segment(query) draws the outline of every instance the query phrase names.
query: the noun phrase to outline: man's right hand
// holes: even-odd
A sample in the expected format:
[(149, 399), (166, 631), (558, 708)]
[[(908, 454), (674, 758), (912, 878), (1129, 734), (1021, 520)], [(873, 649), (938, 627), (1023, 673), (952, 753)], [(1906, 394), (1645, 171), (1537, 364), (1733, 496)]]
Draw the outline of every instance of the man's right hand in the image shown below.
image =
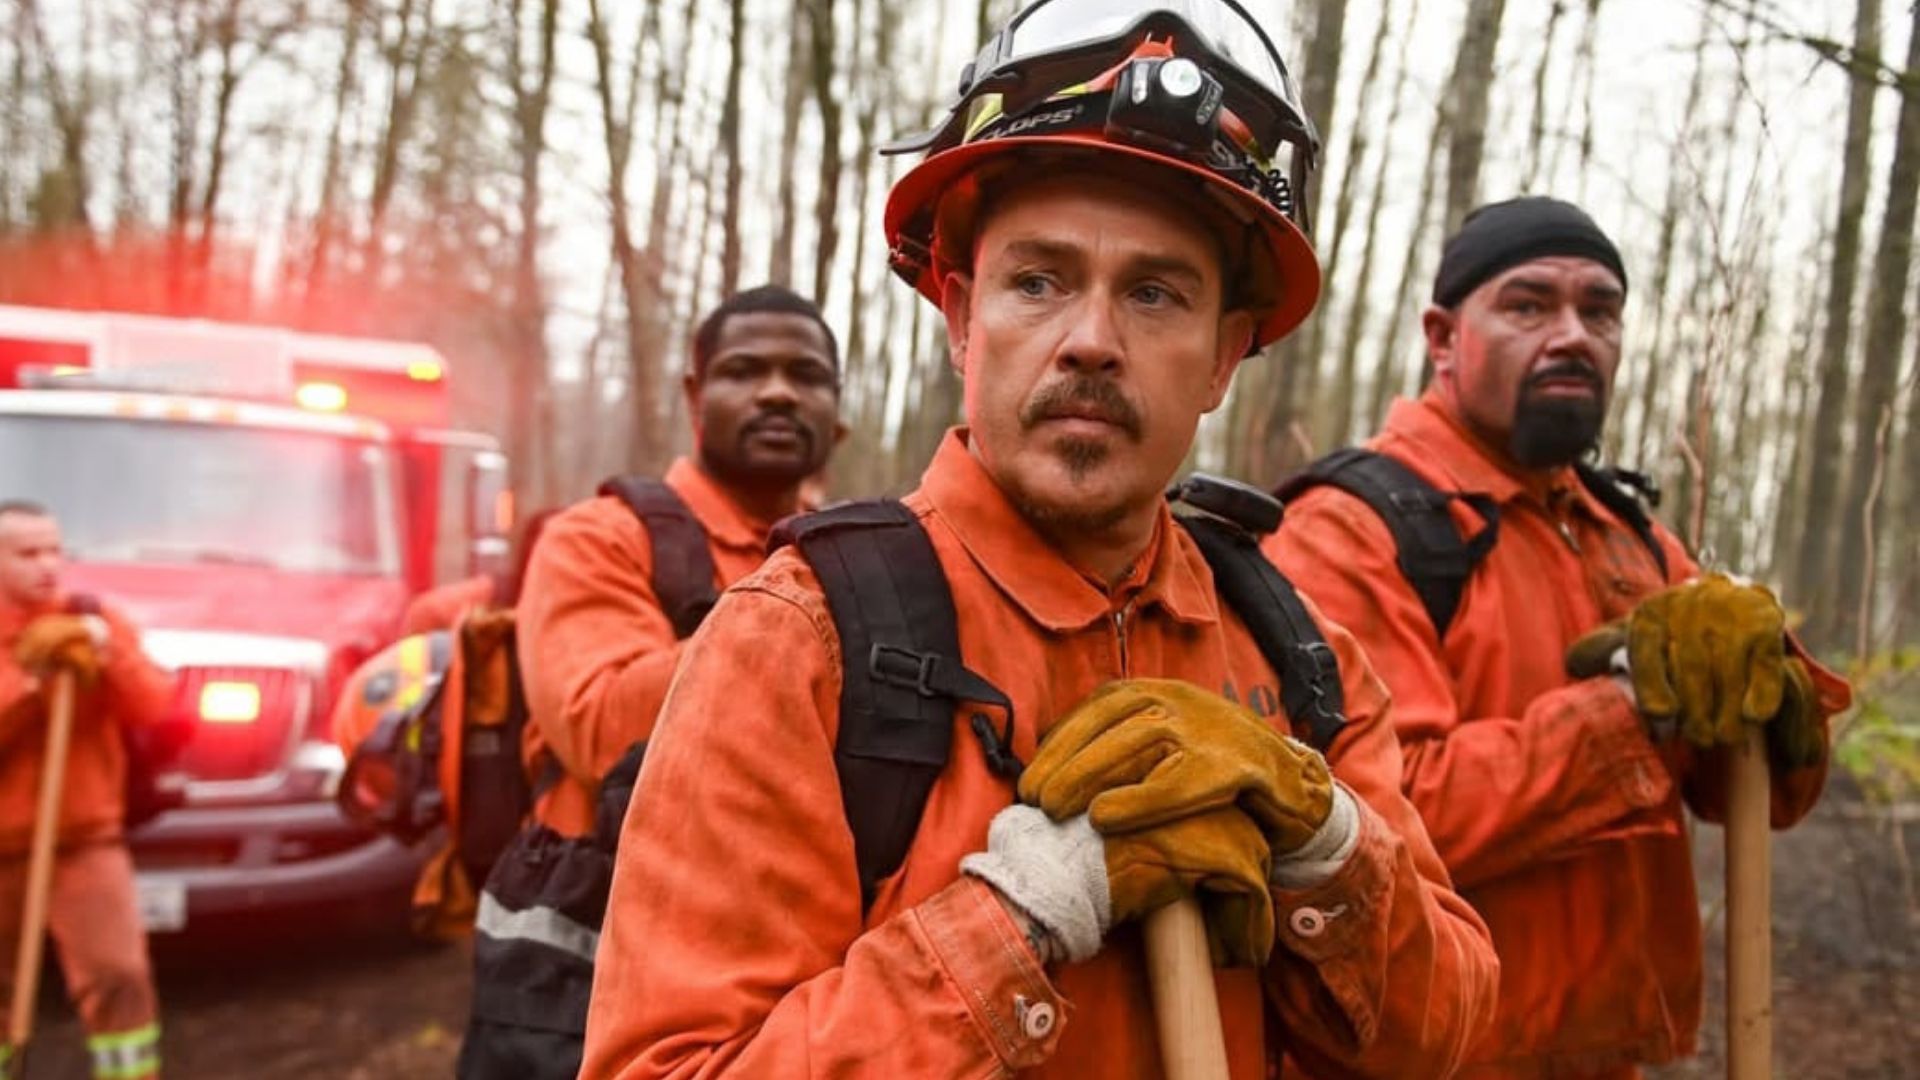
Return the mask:
[(1000, 812), (991, 824), (987, 851), (966, 857), (961, 870), (988, 883), (1047, 934), (1039, 950), (1043, 959), (1085, 960), (1096, 954), (1110, 927), (1142, 917), (1182, 896), (1197, 895), (1204, 910), (1216, 964), (1247, 967), (1265, 960), (1274, 941), (1274, 919), (1268, 881), (1270, 854), (1263, 832), (1244, 811), (1231, 807), (1193, 815), (1155, 827), (1102, 837), (1083, 814), (1055, 823), (1040, 809), (1015, 803)]
[(44, 676), (60, 669), (73, 672), (82, 684), (90, 686), (97, 682), (101, 668), (101, 655), (105, 642), (104, 621), (97, 616), (65, 614), (48, 614), (36, 618), (23, 630), (15, 646), (15, 659), (27, 672)]

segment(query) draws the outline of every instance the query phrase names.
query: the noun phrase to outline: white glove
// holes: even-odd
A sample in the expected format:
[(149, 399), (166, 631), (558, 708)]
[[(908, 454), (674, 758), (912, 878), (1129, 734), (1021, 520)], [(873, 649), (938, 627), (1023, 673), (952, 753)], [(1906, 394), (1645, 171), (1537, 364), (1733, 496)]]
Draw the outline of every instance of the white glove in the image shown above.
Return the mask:
[(962, 872), (986, 882), (1051, 936), (1054, 954), (1074, 963), (1089, 959), (1098, 952), (1112, 919), (1104, 842), (1083, 813), (1058, 824), (1038, 808), (1016, 803), (1000, 811), (990, 824), (987, 851), (970, 854), (960, 862)]

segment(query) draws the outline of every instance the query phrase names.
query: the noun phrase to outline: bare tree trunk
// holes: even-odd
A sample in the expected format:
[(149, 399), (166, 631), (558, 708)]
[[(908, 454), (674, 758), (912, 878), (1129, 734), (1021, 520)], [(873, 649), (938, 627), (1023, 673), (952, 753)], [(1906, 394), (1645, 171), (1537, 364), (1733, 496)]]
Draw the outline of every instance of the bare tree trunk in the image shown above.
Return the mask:
[[(1372, 180), (1371, 196), (1355, 287), (1350, 300), (1338, 359), (1336, 389), (1331, 409), (1334, 427), (1328, 442), (1329, 447), (1345, 446), (1351, 440), (1354, 406), (1357, 395), (1357, 360), (1369, 312), (1369, 288), (1373, 275), (1380, 213), (1388, 198), (1387, 181), (1388, 166), (1393, 156), (1388, 150), (1400, 128), (1407, 75), (1408, 48), (1412, 35), (1402, 35), (1396, 57), (1396, 73), (1381, 145)], [(1419, 15), (1419, 0), (1412, 0), (1404, 25), (1414, 25)], [(1356, 132), (1353, 166), (1357, 168), (1366, 143)], [(1376, 382), (1383, 385), (1386, 381), (1384, 369), (1377, 373)], [(1383, 27), (1391, 16), (1391, 8), (1382, 11)], [(1374, 413), (1380, 412), (1376, 403)]]
[[(410, 137), (434, 20), (434, 0), (424, 0), (424, 8), (418, 8), (415, 0), (400, 0), (398, 35), (393, 42), (382, 47), (392, 73), (385, 127), (377, 144), (369, 204), (369, 225), (363, 248), (366, 265), (363, 271), (368, 281), (376, 281), (384, 254), (384, 223), (399, 176), (401, 150)], [(417, 9), (420, 13), (417, 27), (414, 16)]]
[[(1312, 392), (1325, 305), (1324, 301), (1306, 323), (1269, 351), (1266, 363), (1271, 366), (1253, 386), (1276, 388), (1266, 396), (1266, 408), (1251, 411), (1261, 425), (1252, 442), (1253, 450), (1247, 473), (1262, 485), (1275, 480), (1304, 464), (1287, 435)], [(1337, 94), (1344, 39), (1346, 0), (1317, 0), (1311, 42), (1307, 48), (1301, 102), (1320, 133), (1330, 132), (1337, 101)], [(1303, 196), (1309, 219), (1318, 228), (1322, 184), (1313, 185)]]
[[(1870, 543), (1863, 530), (1874, 473), (1874, 432), (1878, 430), (1882, 409), (1893, 404), (1906, 330), (1905, 306), (1917, 197), (1920, 193), (1920, 87), (1912, 81), (1902, 81), (1898, 127), (1888, 176), (1886, 205), (1870, 275), (1864, 359), (1854, 413), (1854, 442), (1845, 498), (1841, 505), (1840, 582), (1838, 593), (1843, 605), (1859, 597), (1864, 606), (1859, 614), (1863, 624), (1871, 622), (1871, 597), (1862, 593), (1869, 569), (1860, 557)], [(1920, 71), (1920, 5), (1914, 8), (1905, 71)]]
[(366, 19), (365, 7), (367, 0), (346, 0), (344, 42), (336, 72), (332, 114), (319, 188), (313, 240), (303, 291), (310, 304), (316, 299), (331, 268), (331, 256), (334, 239), (341, 226), (339, 206), (345, 122), (350, 103), (356, 90), (357, 57), (361, 32)]
[(1470, 0), (1445, 99), (1449, 115), (1447, 186), (1441, 221), (1443, 234), (1451, 235), (1477, 200), (1479, 175), (1484, 153), (1489, 93), (1493, 77), (1498, 40), (1506, 0)]
[(729, 22), (730, 60), (726, 81), (726, 89), (719, 129), (720, 140), (726, 156), (725, 192), (722, 221), (723, 240), (720, 291), (723, 297), (733, 294), (739, 287), (741, 268), (741, 240), (739, 229), (742, 176), (740, 116), (740, 98), (745, 49), (745, 0), (729, 0)]
[(196, 256), (197, 272), (204, 278), (209, 273), (215, 222), (227, 160), (227, 139), (233, 99), (243, 73), (235, 55), (239, 37), (238, 10), (239, 0), (230, 0), (214, 21), (214, 38), (220, 57), (219, 73), (216, 81), (213, 108), (213, 125), (208, 152), (208, 163), (199, 206), (200, 231)]
[(830, 273), (839, 243), (837, 212), (840, 199), (840, 181), (844, 159), (841, 151), (842, 105), (834, 86), (837, 42), (834, 17), (834, 0), (808, 0), (811, 27), (813, 88), (822, 123), (821, 157), (815, 211), (817, 237), (814, 270), (813, 297), (818, 304), (825, 305), (830, 291)]
[(640, 258), (633, 245), (626, 182), (632, 147), (632, 131), (624, 109), (616, 106), (615, 73), (608, 28), (601, 16), (599, 0), (588, 0), (588, 36), (595, 58), (597, 76), (595, 84), (609, 169), (608, 199), (614, 260), (618, 267), (627, 316), (628, 388), (631, 429), (630, 460), (635, 466), (649, 470), (661, 463), (663, 441), (659, 429), (658, 393), (661, 380), (654, 353), (650, 350), (647, 314), (652, 306)]
[[(779, 180), (777, 229), (770, 257), (769, 282), (783, 286), (791, 286), (798, 213), (793, 180), (798, 173), (797, 151), (803, 109), (809, 84), (808, 47), (808, 28), (812, 19), (795, 18), (789, 25), (787, 65), (783, 102), (780, 162), (777, 173)], [(809, 0), (807, 7), (810, 12), (813, 3)]]
[(1539, 178), (1546, 141), (1545, 120), (1547, 93), (1547, 75), (1554, 48), (1557, 31), (1566, 9), (1566, 0), (1552, 0), (1540, 55), (1534, 71), (1532, 83), (1533, 101), (1529, 124), (1529, 136), (1526, 163), (1520, 185), (1521, 193), (1531, 192)]
[[(1439, 150), (1447, 131), (1447, 110), (1443, 103), (1436, 111), (1435, 125), (1430, 136), (1421, 188), (1414, 206), (1415, 218), (1402, 265), (1403, 269), (1389, 312), (1386, 335), (1376, 369), (1376, 378), (1371, 396), (1370, 413), (1374, 426), (1383, 420), (1390, 400), (1400, 381), (1397, 375), (1400, 365), (1395, 356), (1403, 327), (1412, 321), (1414, 284), (1421, 272), (1428, 229), (1433, 216), (1433, 204), (1439, 169)], [(1423, 346), (1412, 367), (1424, 372), (1429, 362)]]
[(86, 155), (93, 102), (83, 73), (75, 77), (73, 86), (69, 86), (56, 60), (41, 23), (36, 0), (20, 0), (22, 19), (40, 62), (41, 74), (57, 139), (58, 170), (43, 181), (38, 204), (40, 224), (48, 229), (76, 225), (87, 235), (91, 236), (91, 221), (87, 203), (92, 190)]
[(1807, 450), (1809, 467), (1804, 518), (1813, 527), (1800, 531), (1798, 554), (1790, 580), (1790, 597), (1810, 610), (1813, 625), (1825, 624), (1839, 606), (1832, 587), (1834, 529), (1830, 527), (1841, 477), (1843, 430), (1850, 381), (1849, 356), (1855, 292), (1860, 259), (1861, 231), (1868, 195), (1870, 145), (1874, 99), (1879, 88), (1875, 71), (1863, 57), (1879, 58), (1880, 48), (1881, 0), (1857, 0), (1854, 56), (1849, 68), (1850, 87), (1838, 206), (1835, 219), (1825, 313), (1818, 364), (1817, 401)]
[[(1650, 321), (1654, 337), (1643, 364), (1635, 366), (1635, 376), (1640, 379), (1636, 464), (1642, 465), (1664, 455), (1667, 441), (1656, 420), (1657, 395), (1664, 375), (1672, 369), (1665, 362), (1670, 321), (1667, 317), (1675, 241), (1688, 182), (1687, 170), (1670, 167), (1661, 213), (1650, 287), (1653, 311)], [(1708, 8), (1702, 12), (1699, 35), (1673, 158), (1678, 159), (1692, 136), (1703, 92), (1706, 58), (1711, 41), (1712, 13)], [(1625, 416), (1618, 416), (1614, 427), (1623, 433)], [(1618, 457), (1622, 440), (1616, 441), (1611, 453)]]
[[(542, 503), (553, 496), (551, 435), (553, 430), (553, 405), (547, 371), (546, 302), (539, 271), (542, 205), (542, 164), (546, 148), (545, 131), (554, 74), (559, 0), (542, 0), (531, 75), (527, 71), (523, 35), (523, 0), (508, 0), (500, 18), (507, 23), (508, 79), (512, 95), (519, 180), (519, 228), (515, 244), (514, 295), (510, 353), (508, 434), (511, 479), (514, 489)], [(535, 453), (544, 447), (545, 473), (535, 473)], [(543, 476), (539, 492), (532, 491), (535, 475)]]
[[(1788, 522), (1805, 522), (1809, 465), (1807, 458), (1810, 443), (1812, 376), (1808, 369), (1813, 353), (1814, 328), (1818, 318), (1818, 300), (1814, 289), (1803, 290), (1804, 303), (1797, 315), (1791, 350), (1788, 360), (1788, 398), (1778, 423), (1770, 425), (1781, 489), (1771, 520), (1772, 534), (1765, 577), (1779, 582), (1791, 573), (1805, 529), (1787, 526)], [(1804, 606), (1804, 600), (1789, 593), (1787, 599)]]
[(28, 151), (25, 145), (25, 103), (27, 91), (27, 33), (25, 8), (14, 8), (8, 40), (12, 55), (8, 75), (8, 93), (0, 108), (4, 113), (4, 147), (0, 149), (0, 233), (10, 233), (21, 220), (16, 201), (17, 185), (15, 166), (26, 163)]
[(1587, 197), (1587, 183), (1590, 175), (1594, 141), (1594, 91), (1596, 67), (1595, 55), (1598, 21), (1602, 0), (1588, 0), (1587, 17), (1576, 56), (1576, 65), (1580, 72), (1582, 119), (1578, 159), (1576, 190), (1576, 203), (1584, 203)]

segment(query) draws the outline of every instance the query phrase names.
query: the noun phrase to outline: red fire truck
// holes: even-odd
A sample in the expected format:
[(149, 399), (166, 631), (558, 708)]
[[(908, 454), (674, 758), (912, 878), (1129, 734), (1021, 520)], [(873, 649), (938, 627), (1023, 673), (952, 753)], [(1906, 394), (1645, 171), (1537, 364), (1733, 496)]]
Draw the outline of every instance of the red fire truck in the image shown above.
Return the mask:
[(185, 806), (162, 814), (132, 836), (147, 924), (159, 932), (249, 910), (385, 896), (412, 883), (420, 855), (348, 824), (331, 801), (344, 762), (327, 729), (333, 695), (357, 665), (396, 637), (406, 601), (435, 584), (499, 567), (512, 514), (503, 458), (491, 436), (449, 429), (448, 363), (429, 346), (194, 320), (0, 306), (0, 498), (27, 498), (51, 507), (62, 525), (72, 589), (109, 598), (134, 614), (153, 658), (179, 673), (177, 707), (195, 724), (181, 761), (189, 776)]

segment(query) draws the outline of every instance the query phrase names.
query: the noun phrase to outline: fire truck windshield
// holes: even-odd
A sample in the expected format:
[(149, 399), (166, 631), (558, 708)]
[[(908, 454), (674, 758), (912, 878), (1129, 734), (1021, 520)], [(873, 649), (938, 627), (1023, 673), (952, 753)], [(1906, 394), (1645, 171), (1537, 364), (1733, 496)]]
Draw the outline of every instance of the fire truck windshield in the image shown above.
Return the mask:
[(25, 498), (50, 507), (58, 517), (69, 556), (77, 561), (255, 566), (311, 574), (398, 576), (400, 561), (390, 455), (381, 444), (318, 432), (225, 424), (164, 421), (112, 416), (0, 415), (0, 498)]

